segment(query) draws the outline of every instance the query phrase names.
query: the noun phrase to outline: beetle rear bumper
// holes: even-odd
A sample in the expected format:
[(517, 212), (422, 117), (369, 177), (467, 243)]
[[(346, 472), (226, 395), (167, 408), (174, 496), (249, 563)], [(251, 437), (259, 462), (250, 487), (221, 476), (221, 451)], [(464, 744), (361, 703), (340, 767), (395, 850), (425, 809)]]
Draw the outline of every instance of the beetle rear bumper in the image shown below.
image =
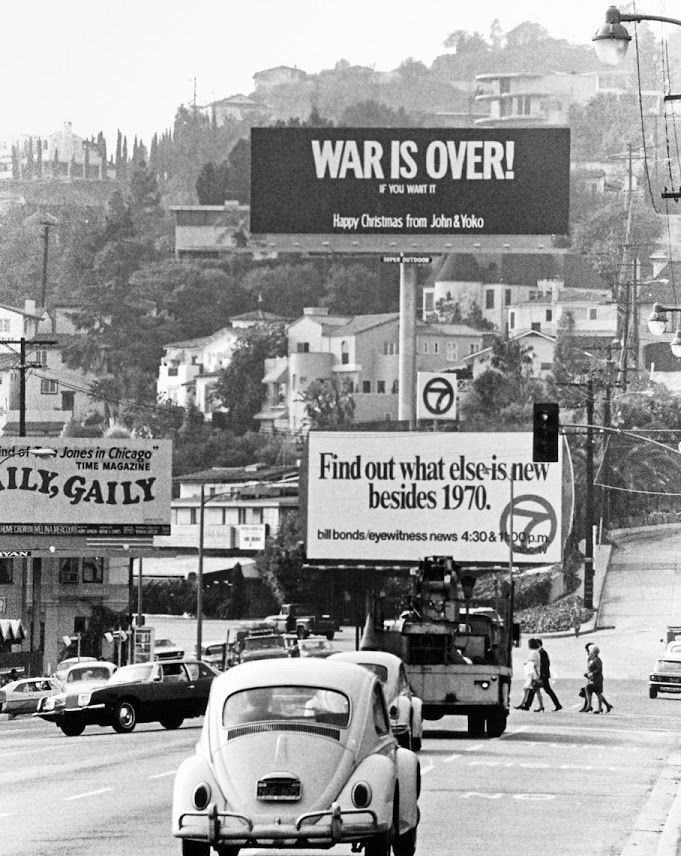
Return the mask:
[(216, 804), (210, 803), (204, 811), (184, 812), (179, 815), (174, 833), (175, 837), (206, 841), (211, 844), (238, 842), (241, 847), (264, 846), (304, 846), (306, 842), (325, 843), (353, 842), (388, 830), (378, 820), (374, 812), (367, 809), (341, 811), (340, 806), (334, 802), (330, 810), (302, 814), (292, 823), (254, 824), (249, 818), (235, 813), (218, 811)]

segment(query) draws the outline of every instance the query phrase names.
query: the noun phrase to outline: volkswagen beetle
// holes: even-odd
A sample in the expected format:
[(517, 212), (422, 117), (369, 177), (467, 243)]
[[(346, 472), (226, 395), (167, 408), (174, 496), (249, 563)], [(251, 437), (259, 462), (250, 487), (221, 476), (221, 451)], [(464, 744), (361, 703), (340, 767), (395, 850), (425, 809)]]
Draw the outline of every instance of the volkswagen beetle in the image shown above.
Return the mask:
[(332, 655), (331, 660), (342, 660), (356, 663), (374, 672), (379, 678), (382, 684), (388, 706), (391, 728), (399, 744), (415, 751), (421, 750), (423, 727), (421, 699), (416, 696), (411, 689), (404, 664), (400, 658), (392, 653), (374, 650), (343, 651)]
[(391, 846), (396, 856), (412, 856), (415, 850), (421, 770), (415, 753), (398, 745), (392, 733), (382, 686), (374, 673), (356, 664), (309, 658), (258, 662), (238, 665), (214, 680), (196, 754), (182, 762), (175, 777), (172, 816), (172, 834), (181, 840), (183, 856), (209, 856), (211, 849), (221, 856), (236, 856), (240, 848), (327, 848), (351, 842), (354, 851), (363, 845), (365, 856), (389, 856)]

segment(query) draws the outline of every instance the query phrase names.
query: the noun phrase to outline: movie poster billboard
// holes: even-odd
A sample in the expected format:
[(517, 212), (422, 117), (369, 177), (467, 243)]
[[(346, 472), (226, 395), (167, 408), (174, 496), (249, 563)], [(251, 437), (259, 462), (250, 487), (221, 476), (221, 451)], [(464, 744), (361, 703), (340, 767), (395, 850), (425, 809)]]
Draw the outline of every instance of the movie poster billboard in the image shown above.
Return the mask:
[(22, 536), (94, 536), (98, 535), (147, 536), (170, 534), (172, 444), (170, 440), (57, 438), (20, 438), (2, 437), (0, 441), (0, 536), (15, 536), (18, 545)]
[(517, 564), (560, 562), (562, 531), (561, 521), (562, 463), (533, 463), (532, 459), (532, 433), (310, 432), (308, 442), (306, 550), (308, 561), (346, 562), (411, 563), (431, 555), (448, 555), (463, 563), (505, 563), (512, 558)]
[(547, 235), (568, 233), (570, 138), (568, 128), (427, 129), (415, 128), (253, 128), (251, 132), (251, 231), (255, 234), (407, 235)]

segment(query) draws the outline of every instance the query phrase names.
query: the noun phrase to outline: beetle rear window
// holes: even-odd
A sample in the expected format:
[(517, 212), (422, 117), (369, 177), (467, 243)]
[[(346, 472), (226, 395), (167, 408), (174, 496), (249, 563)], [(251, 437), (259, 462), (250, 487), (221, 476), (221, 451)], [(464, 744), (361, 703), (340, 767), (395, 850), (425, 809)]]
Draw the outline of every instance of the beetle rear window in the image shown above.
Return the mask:
[(340, 692), (324, 688), (297, 686), (275, 686), (254, 688), (237, 692), (228, 697), (223, 708), (223, 725), (230, 728), (242, 724), (265, 721), (288, 721), (301, 720), (307, 723), (319, 723), (343, 727), (347, 727), (350, 719), (350, 703), (348, 697)]

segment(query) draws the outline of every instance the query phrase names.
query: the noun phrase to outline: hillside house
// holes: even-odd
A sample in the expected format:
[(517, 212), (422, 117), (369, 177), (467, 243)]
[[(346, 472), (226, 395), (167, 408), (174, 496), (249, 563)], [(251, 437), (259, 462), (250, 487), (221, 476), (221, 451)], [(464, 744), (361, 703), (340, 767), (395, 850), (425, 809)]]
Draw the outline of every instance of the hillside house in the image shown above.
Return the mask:
[[(256, 417), (264, 430), (297, 432), (307, 430), (308, 423), (303, 395), (311, 382), (318, 380), (331, 381), (351, 393), (355, 404), (354, 422), (358, 423), (398, 419), (399, 336), (399, 317), (397, 313), (360, 316), (331, 316), (326, 308), (307, 307), (301, 317), (288, 326), (288, 357), (267, 361), (263, 382), (267, 388), (266, 403)], [(462, 356), (482, 348), (483, 332), (462, 325), (430, 324), (420, 321), (416, 324), (416, 371), (436, 371), (463, 367)]]

